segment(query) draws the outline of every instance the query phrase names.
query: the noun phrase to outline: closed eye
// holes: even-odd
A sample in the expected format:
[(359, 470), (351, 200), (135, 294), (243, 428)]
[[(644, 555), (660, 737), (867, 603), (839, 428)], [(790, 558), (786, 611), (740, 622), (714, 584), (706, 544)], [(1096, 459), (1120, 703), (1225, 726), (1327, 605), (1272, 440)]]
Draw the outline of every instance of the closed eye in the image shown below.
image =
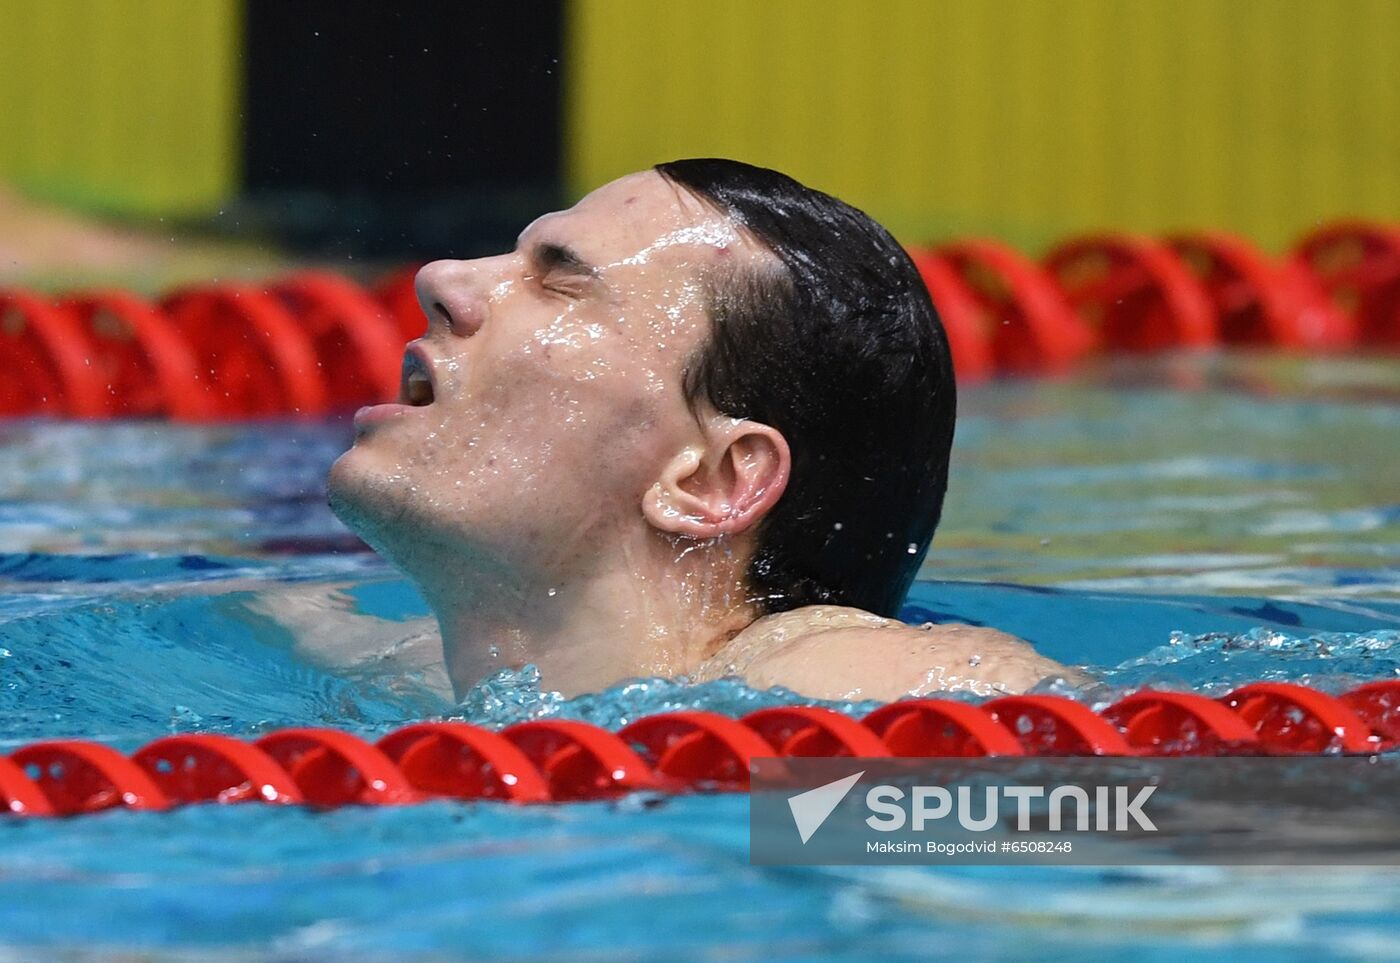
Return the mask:
[(546, 289), (569, 296), (579, 297), (588, 285), (597, 281), (598, 271), (571, 248), (563, 244), (548, 242), (540, 242), (529, 248), (529, 258), (534, 274)]
[(547, 291), (570, 298), (578, 298), (583, 296), (586, 285), (577, 278), (568, 276), (558, 276), (552, 272), (539, 278), (541, 287)]

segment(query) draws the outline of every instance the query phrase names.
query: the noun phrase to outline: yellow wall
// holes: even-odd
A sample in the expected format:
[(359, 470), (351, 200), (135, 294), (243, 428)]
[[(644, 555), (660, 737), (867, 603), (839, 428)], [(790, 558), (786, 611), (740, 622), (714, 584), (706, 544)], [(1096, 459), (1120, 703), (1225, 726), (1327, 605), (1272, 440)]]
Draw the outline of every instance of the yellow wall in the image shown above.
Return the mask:
[(239, 4), (236, 0), (0, 0), (0, 177), (40, 197), (83, 204), (98, 209), (163, 214), (198, 213), (213, 208), (233, 190), (237, 177)]
[(908, 242), (974, 231), (995, 234), (1034, 250), (1067, 233), (1108, 225), (1151, 231), (1206, 225), (1234, 229), (1276, 249), (1319, 220), (1347, 213), (1400, 218), (1400, 3), (1395, 0), (750, 0), (574, 0), (570, 8), (568, 172), (572, 189), (579, 192), (626, 171), (678, 156), (723, 155), (777, 167), (868, 209)]

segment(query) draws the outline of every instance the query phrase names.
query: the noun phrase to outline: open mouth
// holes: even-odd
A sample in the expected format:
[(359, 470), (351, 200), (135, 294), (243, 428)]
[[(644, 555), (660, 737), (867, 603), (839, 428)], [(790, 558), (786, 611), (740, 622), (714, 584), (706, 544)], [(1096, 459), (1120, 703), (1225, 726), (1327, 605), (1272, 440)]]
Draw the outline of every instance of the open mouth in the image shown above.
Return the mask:
[(402, 369), (399, 401), (403, 404), (418, 407), (429, 406), (434, 402), (435, 396), (430, 369), (427, 362), (417, 351), (411, 349), (404, 354)]

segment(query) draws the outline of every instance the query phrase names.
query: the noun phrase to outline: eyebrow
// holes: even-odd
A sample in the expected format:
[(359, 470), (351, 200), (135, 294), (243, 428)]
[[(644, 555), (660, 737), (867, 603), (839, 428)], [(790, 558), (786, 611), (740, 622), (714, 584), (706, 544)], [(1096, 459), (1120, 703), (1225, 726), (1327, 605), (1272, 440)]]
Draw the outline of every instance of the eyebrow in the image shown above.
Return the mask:
[(553, 242), (540, 242), (531, 246), (529, 254), (531, 262), (541, 274), (560, 272), (581, 277), (592, 278), (597, 277), (598, 271), (572, 248), (564, 244)]

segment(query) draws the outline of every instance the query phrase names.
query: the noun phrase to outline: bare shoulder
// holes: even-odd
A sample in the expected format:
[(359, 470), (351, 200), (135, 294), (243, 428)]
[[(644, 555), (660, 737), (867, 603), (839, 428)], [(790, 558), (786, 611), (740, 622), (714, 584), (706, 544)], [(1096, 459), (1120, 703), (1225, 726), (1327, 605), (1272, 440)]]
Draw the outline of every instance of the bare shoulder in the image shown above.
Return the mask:
[(986, 695), (1023, 691), (1049, 676), (1078, 679), (1080, 674), (1038, 654), (1023, 640), (994, 629), (955, 623), (915, 627), (855, 609), (831, 606), (814, 606), (761, 619), (734, 639), (717, 658), (727, 658), (727, 673), (711, 670), (710, 674), (739, 674), (756, 687), (779, 685), (816, 698), (893, 700), (904, 696), (961, 690)]

